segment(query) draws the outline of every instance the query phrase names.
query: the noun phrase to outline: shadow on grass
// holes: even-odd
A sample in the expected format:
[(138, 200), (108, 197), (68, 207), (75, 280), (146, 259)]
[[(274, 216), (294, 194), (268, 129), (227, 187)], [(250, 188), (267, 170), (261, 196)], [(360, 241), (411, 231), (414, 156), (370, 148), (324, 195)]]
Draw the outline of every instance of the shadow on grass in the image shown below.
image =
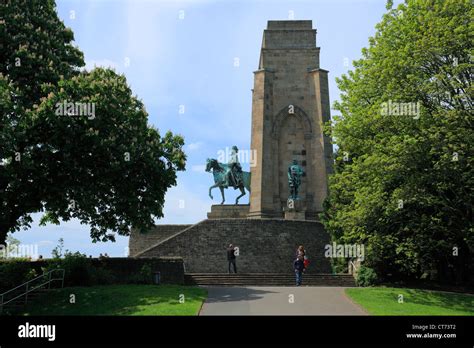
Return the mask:
[(406, 299), (415, 304), (429, 306), (438, 306), (452, 310), (465, 311), (471, 312), (474, 316), (474, 295), (443, 292), (427, 290), (421, 291), (417, 289), (404, 289), (403, 292), (407, 294)]
[(25, 309), (21, 315), (119, 315), (123, 316), (132, 315), (195, 315), (206, 296), (206, 291), (195, 287), (162, 285), (158, 286), (148, 285), (114, 285), (112, 286), (84, 287), (66, 288), (52, 291), (39, 298)]

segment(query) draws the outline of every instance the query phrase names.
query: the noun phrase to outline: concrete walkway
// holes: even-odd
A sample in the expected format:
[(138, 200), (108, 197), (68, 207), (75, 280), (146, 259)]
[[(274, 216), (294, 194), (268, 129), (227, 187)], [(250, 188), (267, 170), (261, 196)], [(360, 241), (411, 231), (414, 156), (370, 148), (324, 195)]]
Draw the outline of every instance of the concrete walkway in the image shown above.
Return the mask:
[(208, 291), (208, 297), (201, 310), (200, 315), (367, 315), (367, 313), (349, 299), (344, 293), (344, 287), (304, 287), (206, 287)]

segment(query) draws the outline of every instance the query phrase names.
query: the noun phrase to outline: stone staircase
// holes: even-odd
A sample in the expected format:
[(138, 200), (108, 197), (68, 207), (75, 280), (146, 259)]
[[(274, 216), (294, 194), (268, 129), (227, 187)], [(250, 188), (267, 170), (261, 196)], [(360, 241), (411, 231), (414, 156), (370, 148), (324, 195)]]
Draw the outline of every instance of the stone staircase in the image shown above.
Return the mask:
[[(295, 274), (257, 273), (238, 274), (194, 273), (187, 273), (185, 276), (185, 284), (190, 285), (225, 286), (295, 286)], [(303, 285), (310, 286), (333, 286), (352, 287), (356, 286), (353, 276), (348, 274), (303, 274)]]
[(22, 284), (4, 292), (0, 293), (0, 315), (4, 314), (8, 315), (23, 311), (21, 310), (29, 303), (36, 300), (41, 297), (47, 292), (51, 290), (51, 283), (60, 281), (61, 289), (64, 285), (65, 270), (57, 268), (44, 273)]

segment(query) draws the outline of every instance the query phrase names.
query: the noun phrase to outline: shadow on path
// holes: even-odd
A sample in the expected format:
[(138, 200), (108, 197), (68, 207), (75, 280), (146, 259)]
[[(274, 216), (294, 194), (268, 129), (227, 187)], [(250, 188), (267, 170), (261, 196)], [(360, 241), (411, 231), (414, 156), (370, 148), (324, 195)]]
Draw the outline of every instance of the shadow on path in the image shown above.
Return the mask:
[(246, 301), (251, 301), (263, 299), (266, 295), (277, 292), (274, 291), (244, 287), (205, 287), (209, 290), (209, 295), (205, 303), (233, 302)]

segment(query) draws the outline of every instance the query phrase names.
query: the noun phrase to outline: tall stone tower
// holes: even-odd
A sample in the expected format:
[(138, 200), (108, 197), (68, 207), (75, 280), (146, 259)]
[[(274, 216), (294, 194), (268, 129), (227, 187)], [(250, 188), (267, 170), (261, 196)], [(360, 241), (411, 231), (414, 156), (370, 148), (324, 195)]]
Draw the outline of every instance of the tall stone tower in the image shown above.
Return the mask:
[(299, 195), (301, 199), (298, 203), (304, 219), (311, 220), (317, 219), (317, 214), (322, 211), (322, 205), (327, 193), (327, 176), (332, 170), (332, 146), (329, 138), (322, 133), (323, 123), (330, 120), (330, 109), (328, 85), (328, 71), (320, 69), (319, 58), (320, 48), (316, 46), (316, 30), (312, 28), (312, 20), (301, 21), (268, 21), (267, 27), (264, 31), (258, 71), (254, 71), (254, 84), (252, 104), (252, 129), (251, 148), (256, 152), (257, 158), (256, 165), (250, 169), (252, 174), (249, 218), (282, 218), (288, 206), (289, 193), (287, 172), (292, 160), (296, 159), (304, 171)]
[[(322, 204), (327, 194), (327, 176), (332, 167), (332, 147), (329, 139), (322, 134), (322, 124), (330, 119), (330, 111), (328, 89), (328, 72), (319, 68), (319, 49), (316, 45), (316, 30), (312, 29), (312, 21), (269, 21), (263, 37), (259, 68), (256, 72), (253, 92), (251, 148), (256, 151), (256, 166), (251, 166), (251, 186), (250, 205), (238, 204), (212, 205), (208, 218), (192, 225), (158, 225), (147, 233), (132, 232), (129, 243), (131, 256), (136, 258), (163, 257), (181, 257), (188, 273), (228, 273), (227, 265), (221, 261), (226, 259), (226, 249), (230, 242), (239, 247), (242, 253), (237, 263), (241, 273), (275, 273), (291, 275), (297, 245), (304, 245), (310, 254), (311, 264), (306, 273), (332, 273), (330, 261), (325, 255), (326, 246), (331, 241), (321, 222), (317, 222), (317, 214), (322, 211)], [(288, 168), (295, 159), (305, 173), (299, 192), (300, 198), (292, 209), (289, 204)], [(344, 285), (325, 278), (324, 283)], [(354, 286), (351, 277), (348, 285)], [(215, 279), (211, 274), (205, 279)], [(262, 249), (262, 245), (272, 246)]]

